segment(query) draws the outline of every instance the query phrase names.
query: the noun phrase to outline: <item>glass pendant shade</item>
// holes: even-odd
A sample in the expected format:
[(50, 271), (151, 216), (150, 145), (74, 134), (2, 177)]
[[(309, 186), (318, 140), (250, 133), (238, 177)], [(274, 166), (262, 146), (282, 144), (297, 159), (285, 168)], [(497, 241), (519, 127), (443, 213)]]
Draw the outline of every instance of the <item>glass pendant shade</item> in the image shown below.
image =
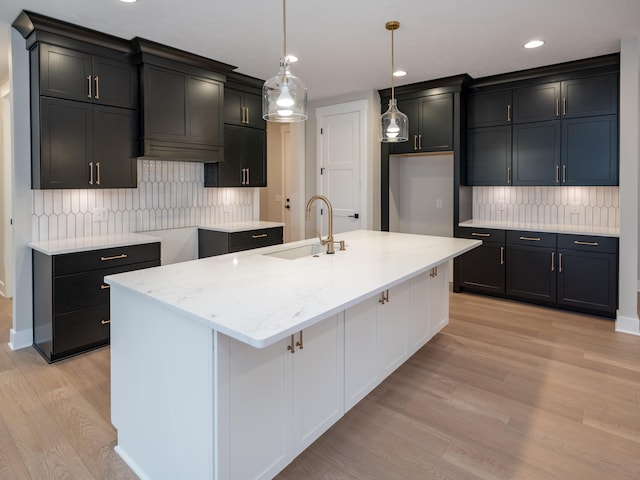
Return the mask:
[(403, 142), (408, 141), (408, 117), (397, 109), (397, 100), (393, 98), (389, 100), (389, 108), (381, 117), (381, 141), (387, 143)]
[(266, 81), (263, 86), (263, 118), (268, 121), (284, 123), (302, 122), (308, 118), (307, 107), (307, 90), (303, 82), (299, 78), (292, 75), (290, 69), (287, 57), (283, 57), (280, 62), (280, 69), (277, 75)]

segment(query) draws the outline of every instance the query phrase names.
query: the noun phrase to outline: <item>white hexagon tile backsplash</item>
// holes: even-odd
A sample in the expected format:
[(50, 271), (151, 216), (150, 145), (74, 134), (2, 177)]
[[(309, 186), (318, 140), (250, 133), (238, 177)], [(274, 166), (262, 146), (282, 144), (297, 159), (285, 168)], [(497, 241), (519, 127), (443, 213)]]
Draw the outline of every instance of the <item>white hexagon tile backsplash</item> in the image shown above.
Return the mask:
[[(119, 233), (139, 232), (238, 221), (254, 220), (254, 189), (226, 188), (204, 188), (204, 171), (202, 163), (147, 160), (138, 160), (138, 189), (33, 190), (32, 241), (40, 241)], [(107, 221), (96, 221), (96, 209), (102, 209), (107, 217)]]
[(565, 225), (599, 226), (619, 228), (619, 186), (572, 187), (537, 186), (533, 187), (473, 187), (473, 220), (520, 222)]

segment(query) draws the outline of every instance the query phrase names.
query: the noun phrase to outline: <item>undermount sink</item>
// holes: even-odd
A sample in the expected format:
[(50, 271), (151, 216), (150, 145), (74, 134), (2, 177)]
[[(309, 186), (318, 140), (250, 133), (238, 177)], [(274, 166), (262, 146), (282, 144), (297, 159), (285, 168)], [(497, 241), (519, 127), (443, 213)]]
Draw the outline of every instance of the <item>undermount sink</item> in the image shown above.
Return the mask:
[(327, 247), (319, 244), (309, 244), (282, 250), (270, 253), (263, 254), (269, 256), (276, 257), (284, 259), (292, 260), (304, 257), (309, 256), (317, 255), (322, 253), (326, 253)]

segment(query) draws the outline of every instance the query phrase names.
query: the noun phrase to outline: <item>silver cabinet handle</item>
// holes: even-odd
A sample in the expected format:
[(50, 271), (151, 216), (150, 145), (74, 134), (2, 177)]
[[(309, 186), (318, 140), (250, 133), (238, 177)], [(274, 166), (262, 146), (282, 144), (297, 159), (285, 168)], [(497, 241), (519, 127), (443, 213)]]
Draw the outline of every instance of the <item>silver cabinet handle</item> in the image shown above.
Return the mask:
[(566, 183), (567, 179), (566, 172), (567, 174), (567, 169), (566, 165), (563, 165), (562, 168), (562, 182), (565, 183)]
[(110, 319), (106, 319), (108, 320), (101, 320), (101, 324), (104, 325), (110, 324), (111, 323)]
[(95, 76), (95, 97), (93, 97), (97, 100), (99, 100), (100, 96), (99, 95), (99, 76)]
[(262, 233), (264, 234), (252, 235), (253, 240), (254, 239), (257, 239), (269, 237), (267, 233)]
[(555, 270), (555, 251), (552, 251), (551, 254), (551, 272), (554, 272)]
[(471, 234), (472, 236), (485, 237), (489, 237), (492, 235), (488, 233), (482, 233), (472, 232)]
[(91, 75), (90, 75), (86, 77), (88, 82), (88, 91), (87, 98), (91, 99), (92, 95), (92, 79)]
[(507, 170), (507, 184), (511, 185), (511, 167), (508, 167)]
[(519, 238), (520, 240), (531, 241), (539, 241), (542, 239), (539, 237), (528, 237), (520, 236)]
[(555, 113), (556, 117), (559, 117), (559, 97), (556, 97), (556, 106)]
[(421, 145), (422, 134), (419, 134), (418, 137), (418, 149), (421, 150), (422, 150), (422, 143)]
[(578, 241), (577, 240), (573, 242), (576, 245), (581, 245), (594, 246), (598, 246), (599, 244), (600, 243), (596, 242)]
[(556, 183), (559, 183), (559, 165), (556, 165), (555, 169), (556, 173), (555, 177), (556, 179)]
[(110, 285), (106, 284), (102, 284), (100, 287), (101, 291), (102, 290), (110, 289)]
[(563, 115), (566, 116), (567, 114), (567, 99), (565, 96), (563, 99)]
[(246, 168), (246, 185), (250, 185), (250, 169), (248, 168)]
[(417, 147), (417, 136), (418, 135), (414, 134), (414, 150), (415, 152), (418, 148)]
[(93, 176), (93, 162), (89, 162), (90, 172), (89, 184), (92, 185), (93, 185), (94, 181)]
[(561, 253), (559, 253), (559, 273), (562, 273), (563, 270), (562, 263), (563, 254)]
[(512, 105), (508, 104), (507, 109), (507, 121), (510, 122), (511, 122), (511, 106)]
[(128, 255), (124, 253), (119, 255), (107, 257), (102, 256), (101, 259), (101, 261), (107, 261), (121, 259), (127, 258), (128, 256)]
[(96, 162), (96, 168), (97, 174), (96, 185), (100, 185), (100, 162)]
[(505, 247), (503, 246), (501, 246), (500, 249), (500, 265), (504, 265), (505, 261), (504, 255), (505, 251)]

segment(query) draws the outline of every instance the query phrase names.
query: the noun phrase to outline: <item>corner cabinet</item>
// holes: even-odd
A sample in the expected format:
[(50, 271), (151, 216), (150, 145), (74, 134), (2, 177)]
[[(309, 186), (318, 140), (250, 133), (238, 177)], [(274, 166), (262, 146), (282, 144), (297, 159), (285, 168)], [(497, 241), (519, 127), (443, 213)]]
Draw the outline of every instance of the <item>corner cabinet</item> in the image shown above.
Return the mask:
[(110, 302), (109, 287), (103, 280), (107, 275), (156, 266), (160, 265), (160, 243), (152, 243), (65, 254), (49, 255), (33, 249), (33, 315), (34, 347), (50, 363), (109, 343)]
[(465, 290), (496, 295), (504, 295), (506, 285), (505, 281), (506, 235), (504, 230), (469, 228), (461, 228), (457, 237), (482, 240), (482, 245), (454, 259), (454, 290), (457, 292)]
[[(138, 71), (122, 41), (106, 40), (94, 32), (87, 35), (87, 42), (56, 35), (46, 35), (47, 43), (37, 40), (40, 15), (33, 15), (33, 29), (26, 36), (30, 51), (31, 103), (32, 189), (45, 189), (137, 188), (138, 86)], [(118, 50), (103, 47), (104, 42), (118, 46)]]

